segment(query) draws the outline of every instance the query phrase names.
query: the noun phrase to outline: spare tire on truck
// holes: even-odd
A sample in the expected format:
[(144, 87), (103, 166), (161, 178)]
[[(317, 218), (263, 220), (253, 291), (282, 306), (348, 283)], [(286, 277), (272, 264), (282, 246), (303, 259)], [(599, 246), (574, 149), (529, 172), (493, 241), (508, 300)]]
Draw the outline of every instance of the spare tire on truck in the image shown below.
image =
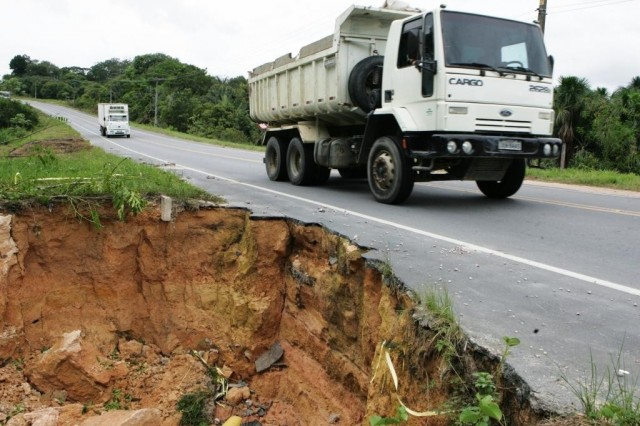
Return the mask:
[(349, 95), (353, 103), (367, 113), (376, 108), (381, 107), (381, 90), (382, 86), (383, 56), (371, 56), (363, 59), (354, 66), (349, 76), (348, 87)]

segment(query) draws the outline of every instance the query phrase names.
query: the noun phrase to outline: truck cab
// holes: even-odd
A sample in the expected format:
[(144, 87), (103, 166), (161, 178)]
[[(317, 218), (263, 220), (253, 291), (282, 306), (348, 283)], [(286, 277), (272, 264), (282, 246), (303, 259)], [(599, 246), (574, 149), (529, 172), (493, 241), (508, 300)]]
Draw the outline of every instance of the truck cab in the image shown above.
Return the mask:
[[(385, 55), (379, 107), (373, 110), (367, 125), (373, 128), (363, 146), (373, 146), (384, 128), (395, 127), (395, 131), (387, 136), (397, 139), (413, 173), (407, 179), (417, 181), (450, 180), (475, 180), (483, 194), (493, 198), (502, 198), (512, 195), (518, 190), (524, 176), (525, 159), (558, 157), (562, 141), (549, 137), (553, 130), (554, 117), (552, 107), (553, 100), (552, 59), (546, 53), (540, 28), (536, 25), (479, 15), (449, 11), (441, 9), (392, 23)], [(388, 153), (383, 149), (383, 159), (374, 160), (381, 167), (373, 168), (374, 182), (386, 182), (393, 178), (389, 176)]]

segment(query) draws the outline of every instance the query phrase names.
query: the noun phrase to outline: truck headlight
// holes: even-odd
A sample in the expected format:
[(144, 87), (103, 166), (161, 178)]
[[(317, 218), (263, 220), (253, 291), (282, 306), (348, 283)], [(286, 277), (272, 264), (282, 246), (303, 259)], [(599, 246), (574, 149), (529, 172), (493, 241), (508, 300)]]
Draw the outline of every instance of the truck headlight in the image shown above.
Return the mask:
[(552, 151), (551, 145), (549, 144), (545, 144), (543, 148), (543, 152), (545, 156), (550, 156)]
[(448, 141), (447, 146), (447, 151), (451, 154), (452, 154), (456, 153), (458, 149), (457, 144), (455, 141), (451, 140), (452, 141)]
[(473, 153), (473, 146), (471, 142), (469, 141), (464, 141), (462, 145), (462, 150), (464, 153), (468, 155)]
[(559, 153), (559, 146), (556, 144), (554, 144), (552, 150), (554, 156), (557, 156)]

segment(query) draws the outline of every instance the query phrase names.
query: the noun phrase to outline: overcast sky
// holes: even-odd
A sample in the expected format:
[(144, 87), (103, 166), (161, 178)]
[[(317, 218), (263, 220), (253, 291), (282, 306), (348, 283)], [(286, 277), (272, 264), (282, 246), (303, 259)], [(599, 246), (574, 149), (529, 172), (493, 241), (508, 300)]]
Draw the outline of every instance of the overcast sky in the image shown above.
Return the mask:
[[(247, 72), (257, 66), (289, 52), (296, 55), (300, 47), (332, 33), (336, 17), (352, 4), (380, 7), (384, 0), (127, 0), (0, 0), (0, 75), (10, 74), (9, 62), (16, 55), (27, 55), (33, 60), (48, 61), (59, 67), (76, 66), (89, 68), (97, 63), (113, 58), (130, 60), (141, 54), (162, 53), (207, 70), (210, 75), (224, 77), (247, 76)], [(571, 75), (587, 78), (592, 87), (605, 87), (611, 90), (628, 84), (634, 76), (640, 76), (640, 0), (547, 0), (548, 8), (545, 36), (548, 52), (556, 57), (555, 77)], [(537, 19), (540, 0), (405, 0), (412, 6), (424, 9), (436, 7), (443, 3), (451, 10), (467, 11), (532, 22)]]

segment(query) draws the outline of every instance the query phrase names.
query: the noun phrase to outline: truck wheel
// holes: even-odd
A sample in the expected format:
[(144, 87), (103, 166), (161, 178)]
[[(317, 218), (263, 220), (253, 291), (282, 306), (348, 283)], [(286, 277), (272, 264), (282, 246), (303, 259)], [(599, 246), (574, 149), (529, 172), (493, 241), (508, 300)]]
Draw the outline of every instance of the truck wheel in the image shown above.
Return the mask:
[(489, 198), (497, 199), (501, 199), (509, 197), (516, 193), (521, 186), (525, 176), (525, 161), (521, 159), (514, 159), (503, 177), (500, 181), (476, 181), (477, 186), (483, 194)]
[(391, 137), (381, 137), (375, 141), (371, 149), (368, 159), (368, 180), (370, 189), (375, 199), (379, 202), (387, 204), (400, 204), (408, 198), (412, 191), (414, 184), (414, 178), (406, 158), (402, 153), (397, 143)]
[(350, 74), (348, 84), (348, 91), (352, 102), (366, 113), (381, 106), (382, 68), (384, 56), (370, 56), (362, 60), (355, 65)]
[(265, 152), (265, 164), (267, 175), (271, 181), (284, 181), (288, 179), (287, 169), (285, 160), (286, 150), (286, 143), (274, 137), (272, 137), (268, 140)]
[(316, 169), (313, 157), (313, 145), (309, 144), (304, 145), (299, 138), (293, 138), (290, 142), (287, 151), (287, 157), (286, 166), (289, 179), (292, 184), (302, 186), (311, 185), (317, 182), (316, 173)]

